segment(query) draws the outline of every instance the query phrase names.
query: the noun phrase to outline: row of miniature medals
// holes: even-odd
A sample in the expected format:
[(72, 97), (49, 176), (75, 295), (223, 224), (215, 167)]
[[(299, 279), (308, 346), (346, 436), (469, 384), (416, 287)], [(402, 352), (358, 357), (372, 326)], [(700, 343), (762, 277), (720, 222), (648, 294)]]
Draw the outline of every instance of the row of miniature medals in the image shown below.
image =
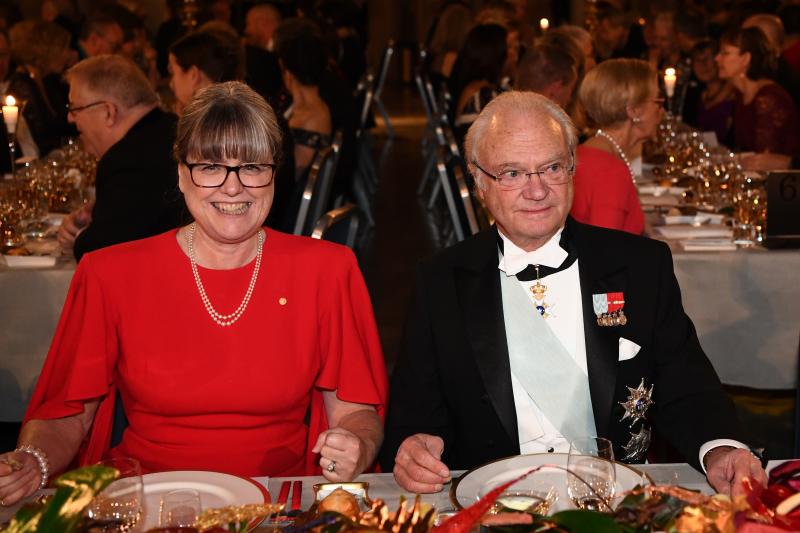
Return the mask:
[[(653, 385), (647, 388), (643, 378), (637, 388), (627, 387), (629, 395), (626, 401), (620, 403), (625, 411), (621, 420), (629, 419), (630, 439), (623, 447), (625, 454), (622, 461), (637, 462), (644, 460), (651, 440), (651, 430), (645, 425), (646, 413), (653, 403), (652, 397)], [(599, 326), (624, 326), (627, 322), (627, 318), (624, 313), (624, 294), (620, 291), (611, 293), (593, 294), (593, 307)], [(540, 281), (538, 265), (535, 265), (537, 276), (536, 282), (530, 287), (534, 300), (536, 309), (544, 319), (549, 318), (551, 305), (545, 302), (547, 287)], [(633, 430), (639, 424), (638, 431)]]

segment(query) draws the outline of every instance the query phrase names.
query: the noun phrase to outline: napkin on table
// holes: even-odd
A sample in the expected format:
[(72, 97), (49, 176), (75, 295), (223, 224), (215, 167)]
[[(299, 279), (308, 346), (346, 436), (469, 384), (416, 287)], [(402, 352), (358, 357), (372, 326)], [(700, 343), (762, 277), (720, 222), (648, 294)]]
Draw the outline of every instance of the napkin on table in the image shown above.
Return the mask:
[(669, 226), (658, 226), (653, 229), (663, 237), (676, 240), (685, 239), (716, 238), (724, 238), (731, 239), (733, 234), (732, 229), (728, 227), (720, 225), (705, 225), (701, 226), (683, 225), (673, 225)]
[(20, 256), (4, 255), (3, 257), (6, 263), (9, 268), (46, 268), (55, 266), (56, 262), (56, 258), (52, 256)]
[(703, 238), (699, 239), (680, 240), (680, 243), (683, 249), (688, 252), (695, 251), (735, 251), (738, 247), (729, 239), (724, 239)]

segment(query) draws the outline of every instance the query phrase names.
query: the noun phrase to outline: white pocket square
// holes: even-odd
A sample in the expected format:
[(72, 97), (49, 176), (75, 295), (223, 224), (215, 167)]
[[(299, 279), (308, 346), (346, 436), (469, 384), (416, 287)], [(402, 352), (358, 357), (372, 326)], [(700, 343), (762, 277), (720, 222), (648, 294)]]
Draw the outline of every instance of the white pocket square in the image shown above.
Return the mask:
[(619, 338), (619, 345), (618, 360), (623, 361), (628, 360), (633, 358), (637, 355), (641, 348), (638, 344), (627, 339), (623, 338)]

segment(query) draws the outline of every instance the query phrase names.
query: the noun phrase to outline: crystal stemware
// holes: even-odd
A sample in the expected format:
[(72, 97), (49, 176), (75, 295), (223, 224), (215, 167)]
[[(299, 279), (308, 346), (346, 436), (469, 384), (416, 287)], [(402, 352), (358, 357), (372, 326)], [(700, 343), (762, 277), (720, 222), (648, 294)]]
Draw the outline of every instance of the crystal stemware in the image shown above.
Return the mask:
[(587, 510), (610, 511), (612, 498), (614, 497), (616, 485), (616, 474), (613, 449), (611, 442), (607, 439), (599, 437), (591, 437), (574, 440), (570, 445), (567, 468), (567, 487), (570, 498), (578, 508)]
[(92, 502), (87, 509), (87, 515), (91, 522), (91, 526), (102, 532), (125, 532), (130, 531), (134, 528), (141, 518), (143, 510), (143, 483), (140, 465), (135, 459), (127, 458), (116, 458), (103, 461), (99, 464), (119, 470), (119, 477), (105, 488)]

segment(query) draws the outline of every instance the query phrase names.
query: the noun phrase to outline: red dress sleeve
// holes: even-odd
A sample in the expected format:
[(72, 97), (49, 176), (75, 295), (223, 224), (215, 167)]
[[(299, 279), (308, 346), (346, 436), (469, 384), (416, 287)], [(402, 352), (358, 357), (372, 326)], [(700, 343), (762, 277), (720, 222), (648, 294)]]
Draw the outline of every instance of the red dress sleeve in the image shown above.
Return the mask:
[(50, 348), (31, 400), (26, 411), (25, 420), (62, 418), (83, 413), (85, 401), (101, 398), (89, 435), (83, 444), (76, 459), (77, 465), (92, 464), (101, 459), (109, 444), (115, 398), (114, 375), (118, 351), (118, 342), (113, 314), (99, 278), (93, 268), (91, 255), (86, 255), (77, 268)]
[[(354, 256), (350, 249), (340, 248), (339, 260), (328, 265), (330, 275), (327, 290), (319, 296), (325, 305), (319, 309), (319, 339), (322, 358), (321, 367), (312, 398), (307, 450), (312, 448), (321, 432), (329, 428), (322, 395), (323, 390), (336, 390), (338, 399), (349, 402), (373, 405), (381, 419), (385, 418), (388, 383), (384, 360), (369, 294)], [(319, 475), (318, 456), (308, 453), (306, 475)]]
[(754, 128), (755, 144), (753, 149), (758, 152), (774, 152), (797, 156), (800, 151), (800, 140), (797, 133), (797, 125), (798, 115), (791, 97), (778, 84), (770, 84), (763, 88), (755, 97), (753, 103), (755, 110), (755, 123)]
[(635, 187), (630, 176), (630, 172), (625, 164), (610, 154), (591, 147), (578, 146), (578, 162), (574, 179), (575, 191), (571, 215), (580, 222), (596, 226), (620, 230), (639, 235), (644, 232), (644, 217)]

